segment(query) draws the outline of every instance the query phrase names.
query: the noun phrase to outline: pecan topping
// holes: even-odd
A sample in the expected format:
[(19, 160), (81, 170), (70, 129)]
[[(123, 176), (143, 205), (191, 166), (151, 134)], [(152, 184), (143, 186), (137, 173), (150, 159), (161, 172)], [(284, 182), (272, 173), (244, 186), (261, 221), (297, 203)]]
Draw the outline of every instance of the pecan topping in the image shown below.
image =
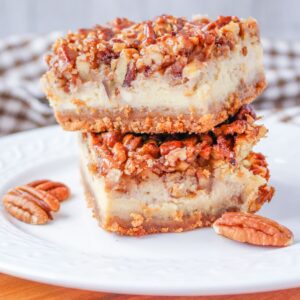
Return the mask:
[[(81, 29), (77, 32), (70, 32), (63, 38), (58, 39), (53, 47), (53, 53), (47, 56), (46, 62), (58, 78), (57, 83), (68, 92), (70, 85), (81, 84), (80, 79), (90, 78), (85, 70), (107, 71), (110, 73), (115, 71), (112, 66), (115, 60), (119, 60), (123, 52), (135, 50), (135, 55), (130, 58), (130, 64), (126, 70), (126, 77), (123, 70), (117, 69), (117, 78), (126, 79), (120, 83), (129, 87), (139, 72), (151, 76), (154, 72), (169, 73), (176, 79), (181, 78), (183, 68), (193, 60), (204, 61), (226, 55), (231, 51), (235, 49), (235, 45), (247, 36), (259, 41), (259, 32), (257, 23), (252, 19), (240, 20), (236, 17), (219, 17), (214, 21), (204, 17), (191, 21), (184, 18), (178, 18), (168, 15), (161, 15), (150, 21), (136, 23), (124, 18), (118, 18), (104, 26), (96, 26), (90, 29)], [(77, 58), (84, 58), (85, 64), (76, 64)], [(247, 55), (247, 48), (242, 48), (242, 55)]]
[(57, 212), (60, 207), (60, 202), (66, 199), (70, 193), (68, 188), (64, 184), (47, 180), (38, 180), (25, 185), (16, 187), (8, 191), (6, 195), (3, 198), (3, 204), (8, 213), (19, 220), (31, 224), (44, 224), (53, 219), (51, 212)]
[(27, 185), (36, 189), (45, 191), (49, 193), (60, 201), (63, 201), (69, 198), (70, 194), (70, 191), (68, 187), (64, 184), (59, 182), (55, 182), (50, 180), (38, 180), (32, 182), (28, 184)]
[(223, 214), (221, 218), (217, 219), (213, 225), (214, 230), (219, 234), (236, 241), (262, 246), (267, 246), (282, 247), (290, 245), (293, 243), (293, 233), (287, 228), (274, 221), (264, 217), (258, 215), (254, 215), (249, 213), (235, 212), (229, 212), (224, 214)]
[(250, 171), (255, 175), (259, 175), (265, 179), (258, 191), (257, 197), (249, 205), (249, 212), (256, 212), (264, 202), (270, 201), (275, 190), (266, 184), (269, 178), (269, 172), (264, 155), (254, 153), (250, 150), (265, 133), (266, 129), (261, 125), (255, 125), (255, 115), (250, 107), (246, 106), (241, 108), (239, 112), (207, 133), (199, 134), (141, 134), (134, 133), (121, 134), (120, 132), (88, 133), (85, 141), (99, 159), (94, 161), (93, 171), (104, 177), (115, 190), (124, 189), (124, 183), (127, 176), (135, 179), (139, 182), (143, 181), (151, 172), (161, 177), (167, 174), (179, 173), (185, 178), (190, 177), (194, 187), (193, 191), (185, 191), (180, 185), (168, 188), (173, 198), (182, 192), (192, 195), (194, 190), (205, 189), (211, 189), (209, 177), (216, 166), (226, 163), (233, 169), (243, 167)]
[[(195, 134), (159, 134), (154, 135), (144, 134), (136, 134), (128, 133), (124, 135), (118, 132), (94, 133), (89, 134), (91, 146), (95, 148), (100, 158), (99, 169), (102, 175), (106, 175), (110, 168), (117, 168), (129, 175), (139, 176), (145, 169), (150, 169), (157, 174), (179, 170), (183, 172), (208, 165), (214, 160), (221, 160), (226, 161), (235, 166), (238, 162), (240, 149), (245, 143), (253, 145), (264, 135), (265, 131), (263, 126), (255, 124), (255, 115), (252, 111), (251, 107), (246, 106), (241, 108), (237, 114), (216, 127), (210, 132), (197, 135)], [(258, 174), (267, 179), (269, 175), (266, 162), (264, 157), (254, 154), (247, 158), (254, 174)]]

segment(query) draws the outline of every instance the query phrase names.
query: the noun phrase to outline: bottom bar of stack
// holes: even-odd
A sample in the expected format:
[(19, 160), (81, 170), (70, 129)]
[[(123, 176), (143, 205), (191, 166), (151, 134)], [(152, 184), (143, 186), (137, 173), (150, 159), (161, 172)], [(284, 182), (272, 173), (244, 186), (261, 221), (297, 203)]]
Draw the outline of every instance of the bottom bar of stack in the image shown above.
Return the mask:
[(122, 235), (141, 235), (162, 232), (179, 232), (201, 227), (209, 226), (226, 211), (235, 211), (256, 212), (267, 201), (271, 200), (274, 190), (268, 185), (269, 173), (265, 158), (262, 154), (253, 152), (252, 148), (267, 131), (264, 126), (255, 124), (256, 116), (250, 106), (243, 106), (236, 115), (204, 134), (163, 134), (159, 135), (139, 134), (122, 134), (117, 132), (95, 133), (80, 133), (80, 150), (81, 172), (88, 203), (102, 228)]

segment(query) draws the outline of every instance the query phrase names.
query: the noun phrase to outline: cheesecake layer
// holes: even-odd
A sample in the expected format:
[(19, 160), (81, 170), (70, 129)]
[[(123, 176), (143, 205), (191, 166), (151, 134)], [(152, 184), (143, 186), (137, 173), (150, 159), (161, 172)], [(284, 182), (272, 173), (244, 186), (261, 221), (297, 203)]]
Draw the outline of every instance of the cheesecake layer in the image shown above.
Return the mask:
[[(192, 21), (163, 15), (152, 21), (135, 24), (126, 21), (121, 29), (113, 26), (97, 28), (69, 35), (63, 39), (58, 40), (54, 46), (53, 53), (48, 57), (49, 70), (42, 79), (43, 85), (48, 98), (55, 111), (58, 122), (67, 130), (80, 130), (98, 132), (109, 130), (118, 130), (124, 132), (166, 133), (179, 132), (204, 132), (227, 119), (229, 115), (235, 114), (241, 105), (250, 102), (260, 94), (266, 85), (262, 59), (262, 51), (257, 24), (254, 19), (240, 20), (235, 17), (220, 17), (215, 22), (203, 17)], [(155, 37), (150, 40), (144, 34), (150, 27)], [(132, 41), (131, 33), (135, 37), (136, 45)], [(94, 41), (94, 48), (90, 45)]]
[(269, 174), (264, 156), (251, 151), (254, 144), (266, 133), (263, 126), (254, 124), (254, 119), (249, 108), (244, 107), (234, 119), (228, 120), (207, 134), (197, 135), (139, 135), (114, 133), (104, 133), (100, 134), (84, 133), (80, 135), (81, 161), (81, 171), (88, 202), (100, 224), (104, 229), (121, 234), (132, 235), (139, 235), (158, 232), (177, 232), (210, 225), (218, 217), (226, 211), (240, 211), (255, 212), (267, 201), (272, 198), (273, 190), (268, 184)]

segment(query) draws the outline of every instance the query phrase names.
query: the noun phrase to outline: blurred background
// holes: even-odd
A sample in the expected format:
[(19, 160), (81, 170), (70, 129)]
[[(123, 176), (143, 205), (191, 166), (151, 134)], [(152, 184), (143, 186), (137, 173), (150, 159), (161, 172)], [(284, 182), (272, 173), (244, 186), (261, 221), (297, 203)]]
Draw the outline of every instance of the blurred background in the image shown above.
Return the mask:
[(266, 74), (269, 84), (267, 90), (255, 102), (256, 109), (265, 109), (265, 117), (269, 116), (276, 117), (282, 121), (300, 123), (300, 0), (0, 0), (0, 136), (24, 130), (55, 124), (53, 113), (40, 86), (40, 79), (47, 69), (43, 58), (57, 37), (67, 31), (90, 27), (96, 24), (103, 24), (117, 17), (123, 16), (136, 21), (152, 18), (163, 13), (189, 17), (196, 14), (206, 14), (212, 18), (222, 15), (236, 15), (240, 17), (247, 17), (252, 16), (259, 21), (264, 51), (264, 59)]
[(29, 33), (46, 33), (55, 30), (62, 30), (75, 29), (79, 27), (88, 27), (98, 23), (103, 23), (118, 16), (126, 16), (131, 19), (135, 20), (139, 20), (152, 17), (163, 13), (173, 14), (179, 16), (185, 16), (189, 17), (194, 14), (207, 14), (212, 17), (220, 15), (236, 15), (240, 17), (245, 17), (252, 16), (258, 19), (261, 27), (262, 35), (271, 38), (283, 38), (287, 39), (300, 38), (300, 0), (20, 0), (0, 0), (0, 38), (14, 34)]

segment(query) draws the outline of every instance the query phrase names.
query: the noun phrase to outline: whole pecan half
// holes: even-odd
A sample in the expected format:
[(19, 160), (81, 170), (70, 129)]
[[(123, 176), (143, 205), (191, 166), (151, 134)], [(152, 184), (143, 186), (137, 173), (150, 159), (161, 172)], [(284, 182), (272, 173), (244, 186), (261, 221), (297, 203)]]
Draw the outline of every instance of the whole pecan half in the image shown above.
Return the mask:
[(59, 200), (59, 201), (63, 201), (70, 197), (70, 192), (69, 188), (66, 185), (62, 183), (45, 179), (43, 180), (37, 180), (27, 184), (27, 185), (36, 189), (45, 191), (49, 193)]
[(293, 243), (293, 233), (289, 229), (270, 219), (261, 216), (248, 213), (238, 212), (230, 212), (222, 214), (222, 217), (216, 220), (213, 225), (214, 230), (219, 234), (233, 240), (241, 242), (246, 243), (262, 246), (267, 246), (282, 247), (290, 245)]
[(59, 200), (49, 193), (45, 191), (36, 189), (32, 187), (24, 185), (25, 186), (19, 186), (12, 189), (3, 197), (3, 203), (6, 210), (14, 217), (24, 222), (32, 224), (44, 224), (53, 219), (51, 213), (53, 211), (55, 212), (59, 210), (60, 206)]

